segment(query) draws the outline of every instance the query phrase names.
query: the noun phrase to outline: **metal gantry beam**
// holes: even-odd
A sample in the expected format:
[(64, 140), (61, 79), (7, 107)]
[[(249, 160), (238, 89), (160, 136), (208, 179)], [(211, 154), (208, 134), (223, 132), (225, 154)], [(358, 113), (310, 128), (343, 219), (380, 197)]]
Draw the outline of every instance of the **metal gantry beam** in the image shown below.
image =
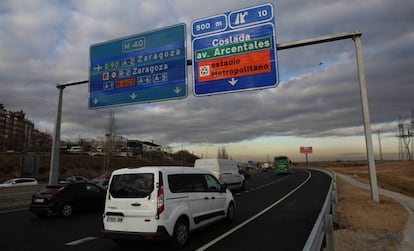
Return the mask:
[(357, 31), (349, 32), (345, 32), (328, 35), (311, 38), (293, 41), (289, 42), (279, 43), (277, 45), (277, 49), (280, 50), (289, 49), (299, 47), (323, 43), (335, 41), (347, 39), (353, 39), (357, 36), (361, 37), (362, 33), (360, 31), (356, 30)]

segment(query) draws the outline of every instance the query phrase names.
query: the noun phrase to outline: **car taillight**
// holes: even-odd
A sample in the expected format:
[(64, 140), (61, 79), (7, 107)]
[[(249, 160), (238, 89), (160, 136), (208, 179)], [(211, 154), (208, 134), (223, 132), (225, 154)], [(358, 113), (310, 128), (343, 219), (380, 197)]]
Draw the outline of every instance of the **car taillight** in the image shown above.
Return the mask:
[(53, 195), (57, 195), (66, 187), (62, 187), (58, 189), (53, 192)]
[(162, 186), (160, 187), (159, 187), (157, 195), (157, 213), (158, 215), (162, 213), (164, 210), (164, 195), (163, 186)]

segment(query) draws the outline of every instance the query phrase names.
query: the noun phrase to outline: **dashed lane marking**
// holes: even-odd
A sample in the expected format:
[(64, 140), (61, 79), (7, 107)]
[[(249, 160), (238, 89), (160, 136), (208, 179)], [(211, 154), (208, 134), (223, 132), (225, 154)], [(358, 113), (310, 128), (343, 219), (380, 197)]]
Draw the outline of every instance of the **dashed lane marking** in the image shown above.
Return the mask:
[(98, 237), (86, 237), (82, 239), (81, 239), (66, 243), (65, 246), (74, 246), (82, 244), (88, 242), (98, 239)]

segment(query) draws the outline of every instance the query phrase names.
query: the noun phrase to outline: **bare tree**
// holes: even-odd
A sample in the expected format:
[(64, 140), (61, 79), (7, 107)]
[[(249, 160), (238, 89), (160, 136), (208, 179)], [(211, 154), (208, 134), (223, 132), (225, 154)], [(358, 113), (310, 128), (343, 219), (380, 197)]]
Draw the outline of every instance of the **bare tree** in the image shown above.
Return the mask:
[(220, 147), (222, 148), (218, 148), (217, 154), (217, 158), (222, 159), (229, 159), (229, 156), (226, 151), (225, 147)]

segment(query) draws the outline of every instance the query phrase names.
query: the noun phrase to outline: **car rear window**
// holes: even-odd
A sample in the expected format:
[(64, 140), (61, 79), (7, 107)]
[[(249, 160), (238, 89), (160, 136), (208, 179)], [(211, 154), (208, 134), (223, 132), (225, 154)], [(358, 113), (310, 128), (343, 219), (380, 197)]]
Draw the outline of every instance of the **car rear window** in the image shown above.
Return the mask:
[(130, 174), (114, 175), (111, 182), (110, 186), (109, 191), (112, 197), (117, 198), (142, 198), (146, 197), (150, 195), (154, 189), (154, 173), (140, 173), (138, 174)]

